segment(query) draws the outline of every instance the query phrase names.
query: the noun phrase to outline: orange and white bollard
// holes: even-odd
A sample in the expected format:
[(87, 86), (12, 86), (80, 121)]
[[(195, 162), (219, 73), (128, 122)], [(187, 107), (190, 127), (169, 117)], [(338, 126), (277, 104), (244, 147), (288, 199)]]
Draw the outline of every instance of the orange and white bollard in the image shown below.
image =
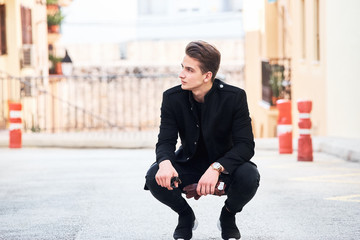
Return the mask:
[(283, 99), (279, 99), (281, 100), (277, 100), (276, 104), (279, 111), (278, 119), (277, 124), (277, 134), (279, 142), (279, 152), (280, 154), (284, 154), (289, 153), (290, 155), (293, 151), (292, 142), (292, 127), (291, 106), (291, 101)]
[(310, 118), (310, 113), (312, 109), (312, 102), (308, 100), (300, 100), (297, 102), (297, 106), (299, 111), (299, 124), (298, 122), (299, 129), (298, 150), (298, 161), (313, 161), (313, 152), (311, 134), (311, 128), (312, 124)]
[(22, 124), (21, 111), (22, 107), (20, 103), (9, 103), (9, 117), (10, 121), (9, 128), (9, 148), (21, 148), (22, 146), (22, 134), (21, 130), (22, 128)]

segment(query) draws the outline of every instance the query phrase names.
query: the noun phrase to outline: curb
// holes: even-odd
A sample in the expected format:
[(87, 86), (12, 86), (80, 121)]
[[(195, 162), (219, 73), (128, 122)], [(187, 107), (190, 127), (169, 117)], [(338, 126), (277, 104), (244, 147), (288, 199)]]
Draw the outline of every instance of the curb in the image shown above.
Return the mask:
[[(323, 152), (328, 154), (333, 155), (348, 161), (355, 162), (360, 162), (360, 139), (341, 138), (331, 137), (312, 137), (313, 149), (314, 152)], [(255, 140), (256, 149), (267, 150), (278, 151), (278, 138), (260, 138)], [(293, 139), (293, 147), (294, 151), (297, 151), (298, 145), (298, 139)]]
[[(26, 133), (22, 135), (22, 146), (27, 147), (72, 148), (122, 148), (127, 149), (150, 148), (154, 148), (157, 140), (157, 135), (153, 132), (127, 132), (105, 133), (88, 132), (90, 133), (61, 133), (57, 134), (39, 133)], [(9, 140), (8, 135), (0, 134), (0, 147), (7, 148), (9, 144)]]
[[(158, 133), (154, 131), (143, 131), (141, 132), (114, 132), (60, 133), (56, 134), (42, 133), (26, 133), (22, 135), (23, 139), (22, 147), (26, 147), (72, 148), (113, 148), (128, 149), (151, 148), (155, 148)], [(333, 155), (348, 161), (355, 162), (360, 162), (360, 139), (341, 138), (329, 137), (312, 137), (313, 147), (313, 152), (322, 152)], [(265, 150), (278, 151), (278, 138), (259, 138), (255, 140), (255, 148), (258, 150)], [(8, 132), (3, 130), (0, 134), (0, 148), (8, 148), (9, 141)], [(297, 149), (297, 139), (293, 139), (293, 146), (295, 152)]]

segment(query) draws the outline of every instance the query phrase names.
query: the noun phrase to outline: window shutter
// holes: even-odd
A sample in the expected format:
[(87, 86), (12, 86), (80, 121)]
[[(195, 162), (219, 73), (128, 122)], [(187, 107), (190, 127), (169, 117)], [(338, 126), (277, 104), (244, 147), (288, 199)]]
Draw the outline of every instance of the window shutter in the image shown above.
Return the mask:
[(32, 27), (31, 10), (32, 9), (21, 6), (21, 14), (22, 32), (22, 43), (25, 44), (32, 44)]
[(27, 8), (29, 9), (26, 9), (26, 22), (27, 38), (27, 44), (31, 44), (33, 43), (32, 38), (32, 18), (31, 9)]
[(6, 15), (5, 6), (6, 5), (0, 5), (0, 52), (1, 50), (0, 54), (6, 54), (7, 50), (6, 37), (6, 24), (5, 20), (6, 18), (5, 13)]
[(22, 35), (22, 42), (23, 44), (26, 43), (26, 31), (25, 18), (26, 20), (25, 15), (25, 7), (21, 6), (21, 19)]

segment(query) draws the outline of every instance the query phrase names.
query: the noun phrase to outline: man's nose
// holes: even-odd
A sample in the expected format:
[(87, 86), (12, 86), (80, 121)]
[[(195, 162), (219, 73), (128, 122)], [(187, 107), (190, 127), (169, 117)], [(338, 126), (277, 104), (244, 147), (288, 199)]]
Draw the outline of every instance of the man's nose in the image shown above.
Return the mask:
[(183, 72), (183, 71), (184, 70), (180, 71), (179, 76), (179, 78), (185, 78), (185, 76)]

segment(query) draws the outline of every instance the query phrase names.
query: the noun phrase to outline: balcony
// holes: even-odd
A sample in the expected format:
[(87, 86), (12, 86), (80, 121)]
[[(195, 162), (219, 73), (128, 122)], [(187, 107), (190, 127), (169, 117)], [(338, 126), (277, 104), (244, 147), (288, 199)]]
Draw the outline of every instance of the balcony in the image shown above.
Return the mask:
[(64, 15), (62, 14), (60, 2), (55, 0), (53, 0), (47, 2), (47, 15), (48, 35), (48, 42), (49, 44), (53, 44), (59, 40), (61, 35), (60, 34), (60, 27), (62, 22), (64, 18)]

